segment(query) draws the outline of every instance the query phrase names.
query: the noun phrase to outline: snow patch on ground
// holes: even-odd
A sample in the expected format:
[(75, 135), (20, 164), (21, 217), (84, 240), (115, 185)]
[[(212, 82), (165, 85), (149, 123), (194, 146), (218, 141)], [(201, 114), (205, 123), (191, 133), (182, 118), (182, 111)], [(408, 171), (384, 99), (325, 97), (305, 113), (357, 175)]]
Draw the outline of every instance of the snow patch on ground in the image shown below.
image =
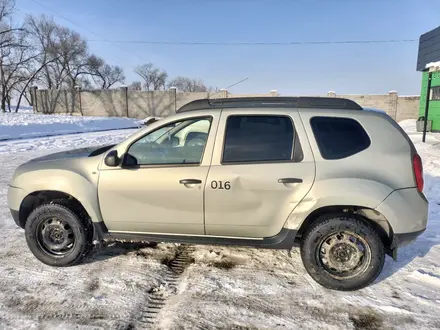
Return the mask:
[(136, 119), (113, 117), (89, 117), (62, 115), (46, 115), (27, 112), (10, 113), (0, 113), (0, 140), (5, 140), (29, 138), (48, 136), (90, 132), (132, 128), (140, 128), (140, 122)]
[(38, 156), (43, 152), (53, 152), (66, 149), (72, 149), (80, 147), (94, 146), (116, 144), (120, 142), (138, 130), (136, 129), (124, 129), (115, 131), (101, 132), (67, 135), (30, 139), (24, 139), (0, 141), (0, 154), (7, 154), (28, 152), (32, 152), (36, 151)]
[(417, 120), (415, 119), (408, 119), (400, 122), (399, 123), (399, 124), (407, 134), (412, 133), (416, 133), (416, 124)]

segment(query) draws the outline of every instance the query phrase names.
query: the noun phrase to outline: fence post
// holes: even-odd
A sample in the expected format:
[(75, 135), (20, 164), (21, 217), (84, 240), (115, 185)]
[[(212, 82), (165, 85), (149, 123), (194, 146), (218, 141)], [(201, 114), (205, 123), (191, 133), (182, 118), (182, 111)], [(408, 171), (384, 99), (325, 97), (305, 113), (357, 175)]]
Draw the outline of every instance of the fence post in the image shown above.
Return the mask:
[(177, 88), (175, 87), (171, 87), (170, 86), (169, 91), (171, 94), (171, 99), (173, 100), (174, 106), (174, 112), (178, 111), (177, 110)]
[(332, 91), (329, 91), (327, 94), (328, 97), (336, 97), (336, 92)]
[(83, 115), (82, 108), (81, 91), (81, 86), (75, 86), (75, 89), (78, 95), (79, 105), (79, 111), (82, 117)]
[(393, 91), (389, 91), (389, 114), (393, 119), (397, 121), (398, 103), (398, 95), (397, 91), (391, 90)]
[(270, 96), (275, 97), (279, 96), (279, 95), (277, 91), (278, 90), (271, 90), (270, 92)]
[(38, 86), (32, 86), (30, 90), (31, 90), (31, 100), (34, 114), (36, 112), (38, 112), (38, 108), (37, 95)]
[(127, 119), (129, 116), (128, 99), (128, 87), (125, 85), (121, 85), (120, 90), (121, 88), (121, 92), (122, 91), (125, 104), (125, 112)]

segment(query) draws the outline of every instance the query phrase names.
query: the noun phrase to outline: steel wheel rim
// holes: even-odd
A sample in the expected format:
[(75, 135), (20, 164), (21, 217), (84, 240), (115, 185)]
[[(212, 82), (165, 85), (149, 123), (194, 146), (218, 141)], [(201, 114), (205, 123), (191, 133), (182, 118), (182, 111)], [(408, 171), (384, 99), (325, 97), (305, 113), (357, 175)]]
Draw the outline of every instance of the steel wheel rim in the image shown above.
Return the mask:
[(368, 267), (371, 262), (371, 250), (369, 245), (364, 238), (355, 233), (347, 231), (338, 231), (328, 235), (323, 239), (321, 241), (317, 249), (317, 258), (324, 269), (333, 277), (339, 279), (347, 279), (355, 277), (364, 272)]
[(72, 227), (64, 220), (58, 217), (51, 217), (42, 221), (39, 225), (37, 229), (37, 241), (42, 250), (46, 253), (53, 256), (61, 257), (67, 255), (73, 248), (75, 244), (75, 236)]

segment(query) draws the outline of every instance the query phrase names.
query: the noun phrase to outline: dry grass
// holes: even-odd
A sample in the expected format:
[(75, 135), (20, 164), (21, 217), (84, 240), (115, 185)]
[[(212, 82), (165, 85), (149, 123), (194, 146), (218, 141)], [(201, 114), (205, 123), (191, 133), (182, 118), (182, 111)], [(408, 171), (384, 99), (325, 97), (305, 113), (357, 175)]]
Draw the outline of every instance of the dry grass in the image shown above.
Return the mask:
[(86, 287), (87, 291), (92, 292), (98, 290), (99, 286), (99, 280), (98, 278), (94, 278), (89, 282), (88, 282)]
[(370, 311), (361, 312), (354, 314), (349, 317), (350, 321), (352, 322), (355, 329), (356, 330), (378, 330), (383, 328), (383, 318), (374, 311), (372, 310), (368, 310)]
[(226, 258), (221, 260), (211, 262), (211, 265), (217, 268), (228, 270), (229, 270), (233, 268), (237, 265), (235, 261), (234, 261), (230, 259)]

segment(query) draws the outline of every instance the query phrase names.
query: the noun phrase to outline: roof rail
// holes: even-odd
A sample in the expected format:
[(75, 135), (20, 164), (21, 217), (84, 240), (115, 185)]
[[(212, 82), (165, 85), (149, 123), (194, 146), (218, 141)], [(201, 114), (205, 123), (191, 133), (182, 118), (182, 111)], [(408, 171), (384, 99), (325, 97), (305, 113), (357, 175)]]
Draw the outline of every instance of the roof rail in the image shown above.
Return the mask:
[(211, 109), (234, 108), (259, 107), (282, 108), (327, 108), (351, 110), (362, 110), (362, 107), (354, 101), (348, 99), (331, 97), (244, 97), (240, 98), (201, 99), (195, 100), (184, 105), (176, 111), (178, 113), (190, 111)]

